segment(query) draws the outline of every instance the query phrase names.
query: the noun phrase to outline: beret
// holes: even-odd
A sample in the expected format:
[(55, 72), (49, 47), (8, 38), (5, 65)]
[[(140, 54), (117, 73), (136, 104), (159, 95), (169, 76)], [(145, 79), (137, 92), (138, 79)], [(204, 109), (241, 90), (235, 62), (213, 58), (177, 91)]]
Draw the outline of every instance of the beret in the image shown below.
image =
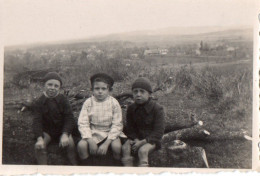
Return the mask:
[(99, 73), (92, 75), (90, 79), (91, 83), (92, 87), (93, 86), (93, 82), (98, 78), (105, 79), (110, 86), (111, 88), (113, 86), (114, 82), (113, 78), (107, 74), (105, 73)]

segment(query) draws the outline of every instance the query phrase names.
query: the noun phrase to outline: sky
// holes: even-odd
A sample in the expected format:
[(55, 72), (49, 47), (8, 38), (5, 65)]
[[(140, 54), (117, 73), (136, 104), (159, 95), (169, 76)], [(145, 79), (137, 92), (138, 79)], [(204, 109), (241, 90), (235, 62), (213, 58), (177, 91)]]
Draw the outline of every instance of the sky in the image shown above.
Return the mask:
[(252, 26), (257, 18), (256, 12), (259, 6), (259, 1), (255, 0), (3, 0), (3, 8), (1, 25), (3, 26), (2, 33), (3, 33), (4, 45), (26, 44), (38, 42), (44, 42), (86, 38), (94, 36), (116, 33), (143, 30), (151, 30), (175, 26), (239, 26), (244, 25)]

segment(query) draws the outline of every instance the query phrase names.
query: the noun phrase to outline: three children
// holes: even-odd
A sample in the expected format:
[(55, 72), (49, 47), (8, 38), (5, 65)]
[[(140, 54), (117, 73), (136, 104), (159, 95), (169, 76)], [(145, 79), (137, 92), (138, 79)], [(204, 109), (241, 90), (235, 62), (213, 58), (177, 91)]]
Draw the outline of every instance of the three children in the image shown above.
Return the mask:
[[(149, 80), (145, 78), (139, 78), (133, 83), (132, 88), (134, 103), (128, 107), (127, 112), (125, 129), (123, 134), (122, 111), (118, 101), (109, 94), (115, 81), (108, 75), (103, 73), (99, 73), (91, 76), (91, 86), (93, 95), (84, 102), (78, 120), (78, 128), (82, 138), (77, 146), (78, 154), (82, 165), (91, 165), (90, 154), (94, 157), (105, 155), (110, 147), (112, 150), (114, 159), (117, 166), (121, 166), (121, 161), (124, 166), (133, 166), (133, 156), (137, 155), (139, 160), (139, 166), (149, 166), (148, 161), (148, 154), (161, 147), (161, 141), (164, 131), (164, 121), (165, 115), (162, 106), (151, 100), (152, 87)], [(46, 75), (45, 79), (44, 94), (39, 100), (36, 107), (37, 111), (34, 123), (34, 131), (38, 137), (35, 145), (36, 155), (39, 164), (47, 164), (46, 156), (46, 147), (51, 139), (60, 140), (60, 147), (68, 147), (68, 156), (72, 164), (76, 164), (74, 149), (75, 147), (71, 134), (74, 124), (73, 117), (69, 103), (63, 95), (59, 94), (59, 90), (62, 83), (61, 78), (55, 73), (51, 73)]]

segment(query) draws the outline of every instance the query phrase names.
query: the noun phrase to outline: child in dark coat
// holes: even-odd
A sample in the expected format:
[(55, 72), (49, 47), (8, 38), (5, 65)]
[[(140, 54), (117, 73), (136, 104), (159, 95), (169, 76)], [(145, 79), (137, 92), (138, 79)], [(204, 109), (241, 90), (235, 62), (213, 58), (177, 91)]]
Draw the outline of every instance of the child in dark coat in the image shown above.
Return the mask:
[(64, 95), (60, 94), (60, 88), (62, 84), (61, 78), (56, 72), (51, 72), (46, 74), (44, 78), (44, 88), (43, 95), (38, 99), (34, 105), (35, 116), (33, 120), (33, 128), (37, 141), (35, 145), (35, 153), (38, 164), (47, 165), (47, 152), (46, 148), (51, 141), (58, 141), (61, 148), (66, 148), (69, 161), (73, 165), (77, 165), (76, 158), (76, 154), (74, 141), (72, 137), (72, 132), (75, 127), (76, 129), (76, 123), (73, 117), (72, 111), (68, 99)]
[(149, 166), (148, 161), (148, 154), (161, 147), (161, 140), (164, 133), (165, 125), (164, 123), (165, 119), (165, 114), (162, 106), (152, 100), (151, 100), (150, 96), (152, 92), (152, 88), (149, 79), (143, 78), (139, 78), (133, 83), (132, 88), (134, 103), (129, 106), (127, 110), (126, 121), (125, 133), (128, 138), (127, 143), (126, 141), (122, 148), (123, 154), (122, 163), (126, 166), (133, 166), (133, 158), (130, 154), (137, 154), (139, 159), (139, 166), (144, 167)]

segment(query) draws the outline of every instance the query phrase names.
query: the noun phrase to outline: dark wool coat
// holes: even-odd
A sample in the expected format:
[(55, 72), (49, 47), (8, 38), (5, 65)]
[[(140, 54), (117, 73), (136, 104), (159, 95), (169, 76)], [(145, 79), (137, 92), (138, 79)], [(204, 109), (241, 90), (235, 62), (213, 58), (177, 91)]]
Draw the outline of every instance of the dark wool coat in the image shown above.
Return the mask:
[(165, 125), (165, 115), (163, 107), (155, 102), (151, 100), (148, 101), (148, 102), (143, 105), (138, 105), (134, 103), (129, 106), (127, 110), (126, 122), (125, 133), (127, 137), (133, 140), (137, 138), (141, 140), (145, 138), (147, 142), (152, 144), (156, 144), (156, 147), (159, 148), (161, 147), (161, 140), (164, 133)]
[(33, 127), (34, 133), (36, 138), (43, 135), (43, 131), (44, 132), (48, 133), (51, 137), (58, 138), (61, 134), (65, 132), (69, 134), (68, 135), (72, 133), (73, 129), (76, 128), (76, 123), (73, 117), (73, 115), (71, 107), (68, 100), (64, 95), (60, 94), (54, 98), (48, 98), (44, 95), (43, 95), (35, 102), (33, 106), (35, 115), (33, 121)]

